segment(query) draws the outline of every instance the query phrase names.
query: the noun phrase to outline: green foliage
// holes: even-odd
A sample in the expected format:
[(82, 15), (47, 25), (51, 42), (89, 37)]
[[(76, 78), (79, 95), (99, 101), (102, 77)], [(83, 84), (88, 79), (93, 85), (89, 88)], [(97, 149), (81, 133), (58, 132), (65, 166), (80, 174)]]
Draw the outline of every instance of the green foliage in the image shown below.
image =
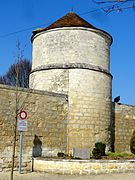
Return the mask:
[(125, 152), (119, 153), (117, 152), (113, 153), (115, 152), (109, 152), (108, 151), (107, 156), (112, 157), (135, 157), (135, 154)]
[(130, 144), (130, 149), (133, 154), (135, 154), (135, 131), (134, 131), (131, 137)]
[(95, 142), (95, 147), (92, 152), (93, 156), (93, 158), (97, 159), (101, 159), (103, 155), (104, 157), (105, 155), (105, 151), (106, 145), (105, 144), (101, 142), (97, 142), (96, 144)]
[(105, 144), (101, 142), (97, 142), (96, 144), (95, 142), (95, 148), (100, 150), (101, 154), (101, 156), (105, 156), (105, 151), (106, 145)]

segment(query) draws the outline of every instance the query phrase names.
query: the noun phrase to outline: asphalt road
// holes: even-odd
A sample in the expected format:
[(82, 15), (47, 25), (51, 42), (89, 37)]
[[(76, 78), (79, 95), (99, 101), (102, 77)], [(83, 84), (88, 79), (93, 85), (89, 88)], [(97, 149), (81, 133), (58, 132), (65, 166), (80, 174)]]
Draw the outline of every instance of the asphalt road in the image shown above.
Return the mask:
[[(28, 173), (18, 174), (18, 172), (15, 172), (14, 175), (14, 180), (135, 180), (135, 173), (116, 174), (93, 175), (86, 176), (82, 175), (81, 176), (79, 175), (58, 175), (42, 173)], [(4, 172), (6, 173), (0, 172), (0, 180), (10, 180), (10, 172)]]

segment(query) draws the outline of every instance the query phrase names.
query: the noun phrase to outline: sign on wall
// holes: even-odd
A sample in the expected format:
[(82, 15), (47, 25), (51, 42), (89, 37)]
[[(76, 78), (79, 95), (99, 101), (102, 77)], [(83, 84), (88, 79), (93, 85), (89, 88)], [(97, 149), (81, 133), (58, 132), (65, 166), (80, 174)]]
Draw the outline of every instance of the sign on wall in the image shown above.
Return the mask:
[(27, 118), (27, 114), (26, 111), (22, 111), (19, 113), (20, 119), (19, 118), (18, 123), (17, 128), (18, 126), (18, 131), (28, 131), (28, 122), (26, 118)]
[(28, 131), (28, 121), (25, 119), (26, 120), (20, 119), (18, 121), (18, 131)]

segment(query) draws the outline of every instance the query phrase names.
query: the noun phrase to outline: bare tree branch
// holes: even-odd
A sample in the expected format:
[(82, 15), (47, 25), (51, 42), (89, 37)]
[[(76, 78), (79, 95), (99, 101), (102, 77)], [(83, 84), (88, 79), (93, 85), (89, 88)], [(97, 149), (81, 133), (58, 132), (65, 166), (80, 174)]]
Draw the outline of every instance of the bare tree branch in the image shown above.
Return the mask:
[(29, 87), (29, 74), (31, 70), (31, 62), (29, 60), (25, 59), (21, 59), (20, 61), (15, 64), (11, 65), (8, 71), (5, 75), (1, 76), (0, 77), (0, 83), (3, 84), (9, 85), (12, 86), (16, 86), (17, 76), (18, 74), (18, 87), (27, 88)]

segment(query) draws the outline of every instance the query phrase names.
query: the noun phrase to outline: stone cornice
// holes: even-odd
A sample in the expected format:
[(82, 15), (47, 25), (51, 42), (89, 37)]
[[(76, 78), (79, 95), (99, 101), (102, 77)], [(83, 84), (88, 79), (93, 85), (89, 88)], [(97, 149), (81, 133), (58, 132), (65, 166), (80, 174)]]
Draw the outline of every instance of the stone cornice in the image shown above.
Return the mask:
[(55, 64), (43, 65), (36, 68), (31, 71), (31, 74), (38, 71), (42, 71), (56, 69), (85, 69), (99, 72), (103, 73), (112, 77), (111, 73), (107, 70), (102, 68), (103, 67), (92, 65), (93, 64), (81, 63), (71, 63), (65, 64), (67, 63), (61, 64), (57, 63)]

